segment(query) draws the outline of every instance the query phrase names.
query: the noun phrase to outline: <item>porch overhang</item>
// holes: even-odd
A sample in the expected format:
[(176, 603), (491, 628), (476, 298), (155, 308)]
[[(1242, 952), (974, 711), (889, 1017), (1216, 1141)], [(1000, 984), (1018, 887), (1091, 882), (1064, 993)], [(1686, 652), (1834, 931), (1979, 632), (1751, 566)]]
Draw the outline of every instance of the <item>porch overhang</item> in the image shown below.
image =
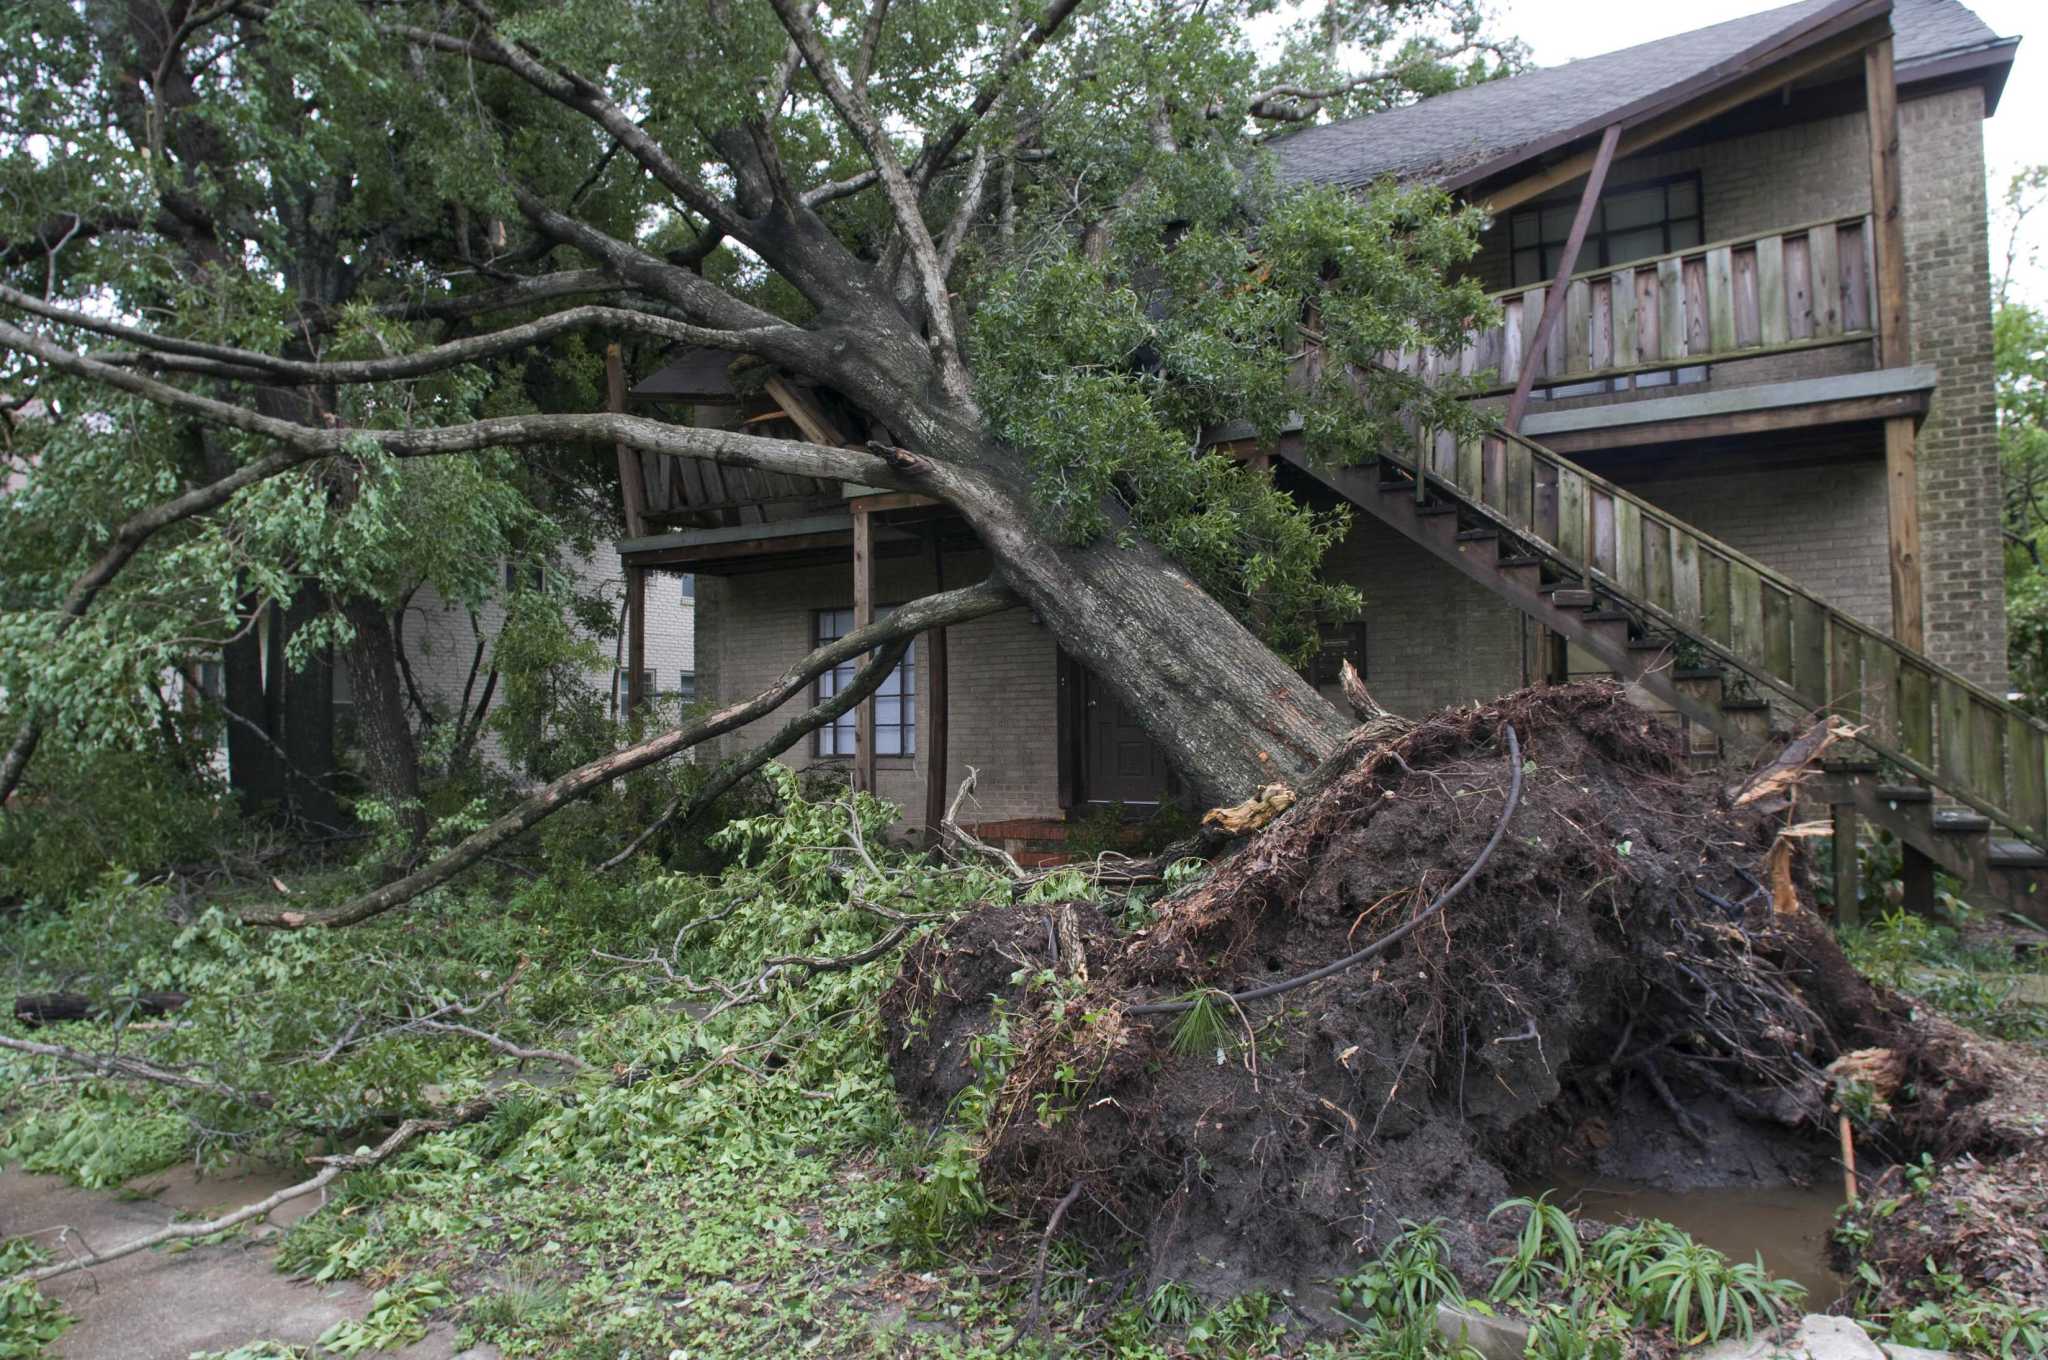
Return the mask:
[(1530, 414), (1523, 421), (1523, 433), (1559, 453), (1572, 454), (1686, 440), (1717, 439), (1902, 417), (1921, 419), (1927, 410), (1939, 376), (1932, 365), (1913, 366), (1755, 385)]

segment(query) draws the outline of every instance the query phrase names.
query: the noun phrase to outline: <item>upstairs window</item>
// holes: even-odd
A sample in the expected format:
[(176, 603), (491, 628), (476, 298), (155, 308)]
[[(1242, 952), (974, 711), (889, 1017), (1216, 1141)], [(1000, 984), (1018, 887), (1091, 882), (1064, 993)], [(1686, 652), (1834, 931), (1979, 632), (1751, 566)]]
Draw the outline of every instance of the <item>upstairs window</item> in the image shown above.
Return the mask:
[[(1597, 203), (1574, 272), (1627, 263), (1704, 243), (1699, 175), (1694, 173), (1608, 190)], [(1513, 286), (1520, 287), (1547, 282), (1555, 277), (1578, 205), (1575, 197), (1538, 204), (1511, 212), (1509, 223)]]
[[(915, 642), (902, 662), (885, 678), (873, 697), (874, 711), (875, 753), (879, 756), (909, 756), (916, 752), (917, 698), (915, 688)], [(822, 757), (852, 757), (855, 753), (857, 707), (816, 732), (815, 753)], [(818, 610), (815, 615), (814, 642), (819, 646), (843, 637), (853, 630), (853, 609)], [(840, 664), (816, 681), (816, 701), (823, 702), (851, 684), (863, 661), (860, 657)], [(893, 611), (886, 607), (877, 612), (881, 618)]]

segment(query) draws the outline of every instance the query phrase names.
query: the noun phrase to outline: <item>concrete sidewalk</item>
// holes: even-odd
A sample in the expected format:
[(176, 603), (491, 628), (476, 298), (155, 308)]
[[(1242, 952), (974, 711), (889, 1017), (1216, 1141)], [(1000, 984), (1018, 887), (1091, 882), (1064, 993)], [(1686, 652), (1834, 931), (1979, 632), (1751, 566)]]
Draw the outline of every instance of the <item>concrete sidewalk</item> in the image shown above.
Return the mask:
[[(270, 1226), (225, 1243), (174, 1253), (159, 1248), (58, 1278), (43, 1287), (79, 1320), (55, 1345), (52, 1354), (72, 1360), (185, 1360), (196, 1351), (222, 1351), (266, 1339), (306, 1347), (337, 1322), (366, 1315), (372, 1293), (354, 1284), (315, 1285), (293, 1281), (274, 1270), (271, 1237), (285, 1223), (318, 1207), (318, 1195), (279, 1207)], [(31, 1236), (57, 1260), (88, 1247), (105, 1250), (171, 1223), (180, 1209), (210, 1217), (261, 1198), (290, 1182), (265, 1172), (196, 1180), (187, 1172), (170, 1172), (138, 1182), (136, 1189), (155, 1195), (148, 1201), (77, 1189), (55, 1176), (31, 1175), (9, 1167), (0, 1171), (0, 1236)], [(409, 1360), (449, 1360), (457, 1355), (452, 1328), (440, 1322), (420, 1341), (394, 1354)], [(493, 1348), (463, 1353), (470, 1360), (496, 1356)]]

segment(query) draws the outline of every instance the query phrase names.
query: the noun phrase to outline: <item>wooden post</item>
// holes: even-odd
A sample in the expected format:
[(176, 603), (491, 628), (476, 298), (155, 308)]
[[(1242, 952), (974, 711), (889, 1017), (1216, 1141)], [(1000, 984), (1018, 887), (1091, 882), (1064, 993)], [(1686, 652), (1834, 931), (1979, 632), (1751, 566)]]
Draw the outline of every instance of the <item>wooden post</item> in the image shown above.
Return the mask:
[(645, 669), (645, 601), (647, 568), (629, 565), (626, 569), (627, 608), (627, 664), (625, 712), (629, 718), (637, 714), (648, 697), (643, 691), (642, 677)]
[(1620, 136), (1620, 124), (1607, 126), (1595, 156), (1552, 284), (1546, 292), (1543, 311), (1534, 336), (1528, 341), (1519, 366), (1520, 374), (1507, 411), (1505, 427), (1510, 432), (1518, 431), (1532, 388), (1535, 369), (1534, 357), (1543, 352), (1549, 335), (1564, 310), (1567, 282), (1573, 273)]
[(1858, 837), (1859, 819), (1855, 804), (1837, 803), (1832, 806), (1833, 838), (1833, 885), (1835, 901), (1835, 923), (1839, 926), (1854, 926), (1860, 924)]
[[(1891, 37), (1887, 37), (1865, 50), (1866, 99), (1870, 150), (1874, 271), (1872, 307), (1877, 334), (1877, 367), (1901, 368), (1910, 362), (1896, 88)], [(1894, 417), (1885, 422), (1885, 442), (1893, 635), (1902, 645), (1920, 651), (1925, 643), (1915, 422), (1909, 417)]]
[(1902, 843), (1901, 878), (1903, 893), (1902, 907), (1913, 914), (1932, 918), (1935, 914), (1934, 861), (1912, 845)]
[[(929, 713), (925, 823), (927, 838), (936, 846), (945, 814), (949, 772), (949, 694), (947, 630), (942, 627), (927, 632), (925, 650), (925, 703)], [(930, 532), (935, 594), (945, 589), (940, 525), (934, 520)]]
[[(868, 626), (874, 620), (872, 518), (869, 509), (856, 505), (852, 511), (853, 533), (853, 624), (856, 631)], [(875, 755), (874, 704), (871, 696), (858, 704), (856, 711), (853, 786), (857, 791), (875, 792)]]
[[(646, 498), (643, 472), (637, 452), (622, 442), (615, 445), (621, 488), (623, 515), (627, 537), (633, 540), (646, 534), (645, 518)], [(626, 408), (626, 393), (620, 344), (612, 343), (606, 346), (607, 411), (622, 415)]]

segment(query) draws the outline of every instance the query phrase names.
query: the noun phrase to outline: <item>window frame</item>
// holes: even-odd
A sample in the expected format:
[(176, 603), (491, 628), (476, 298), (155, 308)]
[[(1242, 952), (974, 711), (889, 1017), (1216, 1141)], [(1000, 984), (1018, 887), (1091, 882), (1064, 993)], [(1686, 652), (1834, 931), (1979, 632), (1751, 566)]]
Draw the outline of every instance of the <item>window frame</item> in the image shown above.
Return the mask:
[[(1605, 189), (1596, 204), (1596, 214), (1581, 248), (1579, 273), (1704, 245), (1704, 194), (1698, 169), (1644, 179)], [(1550, 199), (1510, 210), (1506, 223), (1510, 287), (1518, 289), (1547, 284), (1556, 277), (1556, 262), (1569, 235), (1568, 222), (1563, 236), (1546, 240), (1542, 228), (1543, 212), (1573, 203), (1571, 199)], [(1604, 225), (1609, 200), (1661, 188), (1664, 196), (1664, 215), (1655, 222), (1611, 230)], [(1647, 230), (1652, 224), (1661, 228), (1662, 249), (1648, 254), (1634, 253), (1621, 258), (1609, 258), (1608, 241), (1612, 236)], [(1671, 188), (1687, 184), (1693, 188), (1692, 212), (1675, 217), (1671, 213)], [(1698, 239), (1687, 245), (1672, 245), (1672, 225), (1693, 222)], [(1518, 245), (1519, 228), (1523, 222), (1534, 222), (1535, 239), (1532, 245)], [(1522, 279), (1523, 256), (1534, 253), (1539, 270), (1537, 277)]]
[[(914, 637), (903, 659), (871, 698), (875, 703), (876, 757), (890, 759), (911, 759), (917, 754), (917, 731), (920, 705), (916, 682), (916, 641)], [(830, 723), (821, 725), (811, 736), (811, 754), (818, 760), (850, 760), (855, 754), (858, 705)], [(852, 606), (811, 609), (812, 647), (821, 646), (852, 632)], [(822, 703), (850, 683), (863, 661), (856, 657), (818, 676), (811, 685), (812, 703)], [(897, 718), (886, 722), (882, 715), (882, 700), (897, 700)], [(877, 607), (876, 618), (885, 617), (897, 607), (893, 604)], [(837, 631), (828, 631), (828, 625), (835, 626), (842, 617), (845, 625)], [(893, 750), (885, 732), (894, 738)]]

